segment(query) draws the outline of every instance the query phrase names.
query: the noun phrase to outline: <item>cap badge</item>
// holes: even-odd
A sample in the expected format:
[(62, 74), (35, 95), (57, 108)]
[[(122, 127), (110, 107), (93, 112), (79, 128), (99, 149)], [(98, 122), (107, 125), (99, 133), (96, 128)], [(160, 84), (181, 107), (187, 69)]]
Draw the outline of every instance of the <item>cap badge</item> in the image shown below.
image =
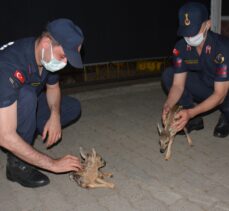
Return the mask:
[(189, 26), (190, 24), (189, 14), (187, 13), (184, 14), (185, 17), (184, 22), (185, 26)]

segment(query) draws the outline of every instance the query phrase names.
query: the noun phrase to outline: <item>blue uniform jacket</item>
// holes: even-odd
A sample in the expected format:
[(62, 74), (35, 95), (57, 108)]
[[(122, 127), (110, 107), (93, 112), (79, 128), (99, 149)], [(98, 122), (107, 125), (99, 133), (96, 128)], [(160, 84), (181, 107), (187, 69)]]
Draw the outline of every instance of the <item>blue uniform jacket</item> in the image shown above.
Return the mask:
[[(214, 82), (229, 81), (229, 69), (228, 71), (229, 63), (229, 38), (223, 36), (215, 33), (211, 31), (209, 31), (203, 47), (201, 55), (198, 55), (196, 48), (188, 45), (184, 39), (179, 40), (176, 44), (173, 50), (173, 64), (175, 69), (175, 73), (179, 73), (191, 71), (196, 71), (200, 74), (201, 80), (202, 78), (204, 84), (209, 87), (214, 87)], [(195, 81), (193, 81), (193, 86), (195, 86)]]
[(48, 72), (44, 67), (43, 69), (41, 77), (38, 71), (38, 67), (36, 63), (35, 56), (35, 40), (34, 36), (29, 38), (21, 39), (14, 42), (10, 42), (4, 46), (0, 47), (0, 108), (9, 106), (17, 100), (19, 91), (22, 86), (27, 85), (32, 86), (37, 94), (38, 96), (44, 88), (45, 84), (49, 84), (52, 85), (58, 82), (59, 78), (59, 74)]

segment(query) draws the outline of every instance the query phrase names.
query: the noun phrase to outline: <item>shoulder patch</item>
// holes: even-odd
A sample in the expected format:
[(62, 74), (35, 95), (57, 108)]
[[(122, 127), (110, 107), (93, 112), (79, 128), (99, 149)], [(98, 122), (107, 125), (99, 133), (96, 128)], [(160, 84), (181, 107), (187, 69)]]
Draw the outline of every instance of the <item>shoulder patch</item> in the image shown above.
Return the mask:
[(218, 64), (222, 64), (224, 61), (225, 60), (223, 55), (220, 53), (218, 53), (215, 58), (214, 62)]
[(18, 70), (17, 69), (14, 73), (14, 77), (18, 79), (21, 83), (22, 85), (25, 81), (25, 78), (22, 73)]
[(174, 48), (173, 50), (173, 54), (174, 56), (178, 56), (180, 53), (178, 49)]

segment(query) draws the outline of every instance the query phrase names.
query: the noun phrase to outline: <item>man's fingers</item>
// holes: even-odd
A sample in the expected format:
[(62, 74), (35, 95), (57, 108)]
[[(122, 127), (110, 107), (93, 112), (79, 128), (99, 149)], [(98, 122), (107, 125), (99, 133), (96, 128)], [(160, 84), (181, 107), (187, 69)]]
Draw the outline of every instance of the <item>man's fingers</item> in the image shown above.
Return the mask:
[(179, 123), (175, 125), (177, 131), (179, 131), (183, 129), (185, 127), (186, 121), (179, 121)]
[(82, 166), (79, 164), (71, 166), (75, 169), (78, 169), (76, 171), (82, 170)]
[(59, 141), (57, 140), (60, 140), (61, 136), (60, 134), (55, 136), (50, 136), (50, 137), (47, 141), (46, 146), (49, 147)]
[(46, 146), (47, 147), (53, 146), (52, 145), (56, 142), (53, 141), (47, 141)]
[(52, 133), (49, 133), (49, 135), (48, 139), (46, 143), (46, 146), (49, 147), (54, 144), (54, 140), (53, 135)]
[(83, 170), (77, 167), (74, 167), (70, 170), (73, 171), (79, 172), (77, 171)]
[(78, 171), (82, 169), (83, 169), (82, 164), (81, 166), (80, 159), (78, 157), (70, 155), (67, 155), (59, 159), (55, 160), (56, 161), (54, 166), (54, 170), (52, 171), (57, 172), (63, 172), (74, 171)]
[(68, 155), (64, 158), (69, 159), (75, 161), (79, 163), (80, 163), (80, 159), (77, 157), (72, 155)]
[(45, 127), (42, 134), (42, 140), (44, 141), (47, 135), (48, 130), (47, 129), (46, 127)]
[(72, 163), (72, 167), (80, 169), (82, 169), (82, 164), (81, 166), (80, 159), (79, 158), (71, 155), (69, 155), (66, 157), (69, 161), (70, 162)]
[(55, 142), (56, 142), (61, 139), (61, 134), (59, 134), (61, 133), (57, 134), (55, 138)]

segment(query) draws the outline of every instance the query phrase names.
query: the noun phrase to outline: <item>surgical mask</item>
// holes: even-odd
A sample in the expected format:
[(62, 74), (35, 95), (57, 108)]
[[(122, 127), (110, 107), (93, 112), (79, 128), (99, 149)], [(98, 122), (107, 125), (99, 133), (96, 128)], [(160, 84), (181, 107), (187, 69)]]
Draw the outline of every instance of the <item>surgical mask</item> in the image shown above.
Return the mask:
[(195, 47), (199, 46), (206, 37), (206, 33), (207, 35), (206, 30), (207, 26), (206, 25), (205, 31), (196, 35), (197, 36), (189, 37), (184, 37), (184, 38), (188, 45)]
[(62, 61), (57, 60), (54, 56), (53, 53), (52, 44), (51, 46), (51, 58), (49, 62), (46, 62), (44, 59), (44, 53), (45, 49), (43, 47), (42, 52), (42, 56), (41, 63), (47, 70), (51, 72), (55, 72), (59, 70), (64, 68), (65, 67), (67, 63), (66, 63)]

